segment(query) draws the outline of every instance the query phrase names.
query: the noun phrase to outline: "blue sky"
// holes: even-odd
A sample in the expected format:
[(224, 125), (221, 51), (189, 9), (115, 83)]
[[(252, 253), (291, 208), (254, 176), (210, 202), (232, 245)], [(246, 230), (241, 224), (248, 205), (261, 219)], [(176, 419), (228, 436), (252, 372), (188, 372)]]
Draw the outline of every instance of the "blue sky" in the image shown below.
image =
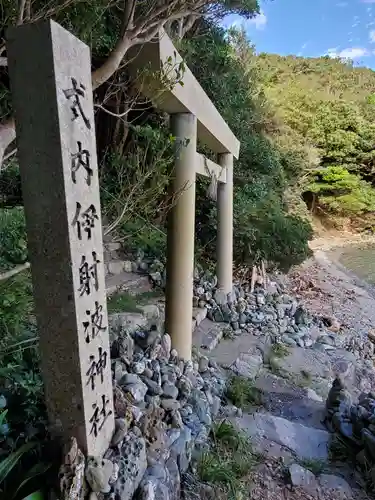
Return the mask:
[(261, 0), (261, 14), (251, 21), (244, 21), (234, 16), (229, 16), (225, 21), (225, 25), (244, 25), (249, 38), (255, 45), (258, 52), (269, 52), (284, 55), (292, 54), (310, 57), (317, 57), (323, 55), (337, 56), (352, 59), (356, 65), (366, 66), (375, 70), (375, 0)]

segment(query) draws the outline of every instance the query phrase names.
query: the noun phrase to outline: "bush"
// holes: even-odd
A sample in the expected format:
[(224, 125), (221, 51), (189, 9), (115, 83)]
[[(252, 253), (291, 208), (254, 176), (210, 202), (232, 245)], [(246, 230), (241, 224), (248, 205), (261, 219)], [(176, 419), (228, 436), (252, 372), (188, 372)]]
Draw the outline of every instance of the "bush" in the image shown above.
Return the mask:
[(120, 226), (119, 231), (119, 235), (122, 242), (124, 250), (134, 255), (139, 251), (143, 252), (147, 256), (153, 258), (165, 259), (166, 251), (166, 233), (160, 228), (148, 221), (133, 217), (135, 218)]
[(27, 249), (26, 228), (24, 212), (23, 208), (17, 207), (18, 208), (6, 209), (0, 209), (0, 271), (11, 269), (14, 265), (21, 264), (27, 261)]
[(316, 204), (321, 206), (332, 212), (336, 212), (342, 215), (359, 215), (366, 212), (375, 212), (375, 191), (370, 183), (362, 179), (357, 174), (351, 173), (343, 166), (328, 166), (330, 167), (319, 169), (306, 189), (315, 194), (316, 198)]
[[(33, 306), (31, 276), (29, 271), (24, 271), (12, 277), (0, 282), (0, 439), (0, 493), (7, 498), (24, 498), (24, 493), (34, 489), (39, 486), (35, 478), (47, 471), (50, 465), (43, 462), (45, 439), (47, 435), (47, 419), (44, 399), (43, 384), (39, 366), (39, 355), (37, 334), (33, 314)], [(0, 211), (0, 270), (7, 270), (27, 260), (25, 222), (23, 210), (19, 208)], [(27, 487), (21, 486), (24, 481)]]
[(129, 227), (130, 234), (139, 237), (138, 233), (147, 231), (152, 228), (153, 223), (159, 225), (164, 220), (170, 205), (170, 201), (167, 192), (174, 160), (172, 148), (174, 139), (161, 122), (158, 129), (150, 125), (131, 127), (131, 139), (126, 154), (122, 156), (116, 152), (109, 153), (104, 157), (101, 168), (101, 195), (103, 212), (110, 222), (106, 230), (110, 232), (119, 231), (125, 236)]

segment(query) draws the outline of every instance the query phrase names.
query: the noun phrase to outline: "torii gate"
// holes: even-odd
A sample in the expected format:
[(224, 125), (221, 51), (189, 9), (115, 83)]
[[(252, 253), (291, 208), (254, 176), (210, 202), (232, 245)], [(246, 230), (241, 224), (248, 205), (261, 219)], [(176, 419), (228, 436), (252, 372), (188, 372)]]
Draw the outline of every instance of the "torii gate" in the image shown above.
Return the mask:
[[(155, 99), (154, 85), (141, 91), (162, 110), (170, 114), (172, 134), (176, 137), (176, 157), (172, 192), (179, 193), (177, 201), (170, 213), (168, 226), (167, 245), (166, 323), (166, 331), (171, 335), (172, 345), (182, 359), (190, 359), (192, 346), (192, 314), (195, 224), (195, 187), (196, 175), (213, 176), (218, 180), (217, 195), (217, 267), (218, 287), (226, 293), (232, 292), (233, 250), (233, 158), (238, 158), (240, 143), (189, 69), (185, 67), (182, 80), (183, 85), (178, 84), (164, 90), (160, 99)], [(144, 45), (129, 66), (137, 70), (149, 66), (153, 72), (160, 71), (172, 61), (178, 66), (182, 59), (165, 31), (161, 30), (156, 40)], [(207, 159), (196, 151), (198, 138), (218, 155), (218, 164)]]

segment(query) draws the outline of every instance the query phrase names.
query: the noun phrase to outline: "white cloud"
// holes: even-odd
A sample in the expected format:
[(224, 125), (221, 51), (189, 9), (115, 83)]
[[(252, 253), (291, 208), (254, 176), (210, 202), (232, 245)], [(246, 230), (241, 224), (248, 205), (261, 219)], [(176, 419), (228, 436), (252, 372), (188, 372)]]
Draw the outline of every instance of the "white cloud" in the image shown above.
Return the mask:
[(257, 30), (263, 30), (265, 27), (267, 23), (267, 18), (263, 11), (261, 11), (260, 14), (259, 14), (253, 18), (247, 21), (247, 23), (254, 25)]
[(338, 48), (329, 48), (324, 55), (326, 55), (333, 58), (338, 57)]
[(375, 30), (371, 30), (369, 33), (369, 38), (371, 43), (375, 43)]
[(353, 47), (351, 48), (347, 48), (340, 51), (336, 48), (332, 48), (328, 49), (325, 55), (327, 55), (332, 58), (355, 59), (362, 57), (364, 57), (370, 55), (367, 49), (359, 47)]
[(234, 21), (230, 23), (228, 27), (231, 28), (241, 28), (241, 27), (243, 24), (243, 20), (241, 19), (238, 19), (234, 20)]

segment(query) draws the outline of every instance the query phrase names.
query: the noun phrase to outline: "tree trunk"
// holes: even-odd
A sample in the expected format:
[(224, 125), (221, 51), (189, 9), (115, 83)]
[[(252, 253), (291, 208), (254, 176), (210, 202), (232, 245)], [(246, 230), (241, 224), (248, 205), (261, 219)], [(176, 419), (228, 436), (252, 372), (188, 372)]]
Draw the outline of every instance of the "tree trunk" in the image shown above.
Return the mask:
[(117, 70), (120, 66), (123, 60), (126, 53), (130, 47), (130, 40), (126, 39), (120, 39), (117, 43), (113, 51), (102, 65), (92, 73), (92, 83), (93, 91), (109, 79)]

